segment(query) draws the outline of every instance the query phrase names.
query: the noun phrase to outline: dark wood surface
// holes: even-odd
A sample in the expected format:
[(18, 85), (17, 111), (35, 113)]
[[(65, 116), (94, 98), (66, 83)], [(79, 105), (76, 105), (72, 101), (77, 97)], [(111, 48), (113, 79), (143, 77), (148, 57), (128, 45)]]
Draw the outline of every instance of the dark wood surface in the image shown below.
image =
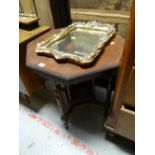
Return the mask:
[[(93, 82), (95, 77), (93, 76), (101, 76), (111, 69), (113, 69), (119, 66), (123, 48), (124, 44), (124, 39), (120, 36), (116, 34), (115, 36), (108, 45), (107, 45), (91, 67), (85, 67), (85, 68), (72, 63), (65, 61), (67, 62), (58, 61), (51, 57), (37, 55), (36, 51), (35, 53), (36, 44), (48, 38), (54, 34), (59, 33), (61, 29), (56, 29), (58, 30), (52, 30), (43, 35), (29, 43), (27, 47), (27, 54), (26, 65), (31, 68), (43, 77), (48, 78), (52, 81), (56, 100), (60, 111), (61, 117), (64, 123), (65, 128), (68, 128), (68, 121), (69, 115), (75, 106), (79, 105), (82, 101), (91, 100), (93, 101), (94, 90), (93, 86), (94, 86)], [(92, 81), (89, 89), (81, 87), (81, 82), (84, 81), (89, 81), (87, 80)], [(86, 89), (84, 90), (83, 91), (88, 92), (88, 90), (92, 93), (88, 94), (82, 94), (82, 91), (78, 89), (78, 88)], [(80, 96), (81, 97), (77, 97), (77, 91)], [(85, 82), (83, 86), (85, 86)], [(75, 92), (75, 94), (72, 93)], [(81, 101), (78, 100), (81, 99)]]
[(50, 0), (50, 5), (52, 12), (54, 23), (55, 28), (62, 28), (67, 26), (72, 23), (71, 22), (70, 6), (70, 1), (68, 0)]
[[(58, 28), (57, 30), (52, 30), (34, 40), (28, 44), (27, 49), (27, 58), (26, 65), (31, 68), (40, 72), (42, 72), (47, 74), (54, 78), (56, 78), (67, 81), (79, 78), (88, 77), (92, 76), (94, 74), (98, 74), (106, 70), (118, 67), (120, 63), (121, 58), (124, 45), (124, 39), (120, 36), (116, 34), (114, 38), (110, 41), (115, 43), (113, 45), (109, 43), (103, 50), (92, 66), (88, 67), (82, 67), (75, 64), (69, 62), (59, 61), (59, 62), (53, 58), (45, 56), (40, 56), (35, 53), (36, 44), (48, 38), (54, 34), (61, 32)], [(42, 67), (39, 67), (40, 62), (41, 63), (42, 63), (46, 66)]]

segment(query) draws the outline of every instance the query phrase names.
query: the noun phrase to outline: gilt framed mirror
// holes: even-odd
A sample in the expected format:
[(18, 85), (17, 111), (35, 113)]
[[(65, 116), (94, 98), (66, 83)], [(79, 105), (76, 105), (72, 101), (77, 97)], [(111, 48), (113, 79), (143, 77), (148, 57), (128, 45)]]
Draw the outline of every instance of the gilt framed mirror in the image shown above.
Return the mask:
[(50, 56), (56, 59), (57, 60), (64, 60), (69, 61), (75, 63), (79, 65), (87, 65), (91, 64), (100, 53), (104, 47), (107, 41), (113, 36), (115, 32), (115, 28), (111, 25), (107, 24), (103, 24), (99, 22), (86, 22), (88, 23), (82, 22), (77, 22), (70, 25), (64, 29), (58, 34), (56, 34), (45, 40), (37, 44), (36, 48), (36, 52), (37, 54)]

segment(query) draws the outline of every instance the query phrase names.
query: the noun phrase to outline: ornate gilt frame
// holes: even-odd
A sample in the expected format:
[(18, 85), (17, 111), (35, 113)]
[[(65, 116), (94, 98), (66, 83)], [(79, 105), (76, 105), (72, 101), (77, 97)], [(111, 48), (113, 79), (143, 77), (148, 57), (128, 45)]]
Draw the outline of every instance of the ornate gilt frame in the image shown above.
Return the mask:
[[(53, 36), (48, 39), (37, 44), (36, 49), (36, 53), (38, 54), (51, 56), (55, 58), (57, 60), (67, 60), (74, 63), (81, 65), (87, 65), (93, 62), (98, 55), (99, 55), (102, 50), (101, 50), (104, 46), (107, 41), (114, 35), (115, 31), (115, 30), (114, 26), (108, 24), (104, 24), (99, 22), (94, 22), (94, 21), (92, 22), (86, 22), (88, 23), (82, 22), (77, 22), (70, 25), (64, 29), (58, 34), (53, 35)], [(95, 30), (95, 31), (99, 31), (102, 33), (107, 34), (102, 38), (101, 38), (99, 42), (98, 41), (97, 46), (89, 55), (81, 56), (74, 54), (66, 53), (62, 51), (54, 50), (50, 50), (48, 47), (53, 44), (54, 44), (62, 39), (75, 29), (83, 29), (87, 31), (88, 33)]]

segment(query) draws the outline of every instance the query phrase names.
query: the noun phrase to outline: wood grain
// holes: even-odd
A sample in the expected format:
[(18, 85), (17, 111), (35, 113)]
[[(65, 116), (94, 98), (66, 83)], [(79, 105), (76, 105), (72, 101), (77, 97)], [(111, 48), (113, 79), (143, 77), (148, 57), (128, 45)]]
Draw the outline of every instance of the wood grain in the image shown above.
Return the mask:
[(127, 105), (129, 105), (133, 107), (135, 107), (135, 67), (133, 67), (129, 76), (128, 82), (127, 85), (124, 96), (123, 103)]
[(26, 46), (27, 45), (23, 44), (19, 46), (19, 74), (22, 81), (27, 92), (27, 95), (32, 95), (32, 93), (33, 93), (39, 89), (43, 85), (44, 81), (45, 80), (41, 78), (37, 75), (31, 70), (29, 69), (25, 66), (26, 54)]
[(37, 28), (30, 31), (25, 30), (21, 29), (19, 29), (19, 43), (21, 44), (30, 40), (38, 35), (43, 33), (44, 32), (48, 31), (50, 28), (49, 26), (41, 26)]
[[(124, 104), (128, 103), (133, 106), (134, 106), (133, 100), (134, 98), (134, 71), (133, 69), (135, 57), (135, 4), (134, 2), (132, 8), (131, 13), (130, 22), (128, 34), (125, 44), (122, 57), (122, 63), (121, 63), (117, 78), (115, 92), (114, 99), (112, 105), (105, 127), (108, 129), (112, 128), (113, 130), (113, 132), (117, 133), (127, 138), (129, 138), (132, 140), (134, 140), (134, 121), (135, 117), (134, 116), (130, 119), (130, 116), (127, 116), (122, 113), (122, 108), (120, 107), (124, 106)], [(129, 84), (131, 84), (131, 88), (129, 88)], [(124, 100), (124, 96), (125, 98), (127, 100)], [(128, 129), (125, 127), (126, 125), (128, 128)], [(132, 97), (129, 95), (133, 95)], [(129, 105), (130, 108), (129, 111), (131, 108)], [(132, 111), (133, 113), (135, 112), (133, 111)], [(129, 120), (131, 121), (130, 123)]]
[(26, 48), (27, 42), (33, 39), (43, 33), (50, 29), (48, 28), (50, 27), (43, 27), (45, 26), (34, 29), (36, 30), (28, 31), (20, 29), (19, 32), (19, 71), (20, 79), (21, 79), (28, 94), (26, 95), (31, 95), (31, 94), (39, 89), (44, 82), (44, 79), (41, 78), (37, 75), (31, 70), (26, 67)]

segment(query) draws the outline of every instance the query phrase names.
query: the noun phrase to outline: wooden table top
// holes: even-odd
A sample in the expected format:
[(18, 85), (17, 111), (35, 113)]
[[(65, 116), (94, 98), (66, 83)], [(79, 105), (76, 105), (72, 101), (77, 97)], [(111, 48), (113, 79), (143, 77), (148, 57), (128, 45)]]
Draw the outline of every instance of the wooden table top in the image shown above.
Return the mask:
[(103, 50), (95, 62), (91, 67), (82, 67), (72, 63), (68, 62), (59, 62), (53, 58), (45, 56), (40, 56), (35, 53), (36, 44), (46, 39), (47, 39), (54, 34), (61, 32), (58, 28), (57, 30), (51, 30), (37, 38), (29, 43), (28, 42), (27, 51), (26, 65), (31, 68), (35, 70), (48, 75), (55, 78), (55, 77), (61, 79), (70, 81), (69, 80), (85, 76), (91, 76), (92, 74), (96, 74), (104, 71), (110, 69), (115, 68), (119, 66), (123, 50), (125, 40), (119, 35), (117, 33), (114, 37), (110, 42)]
[(44, 32), (48, 31), (50, 28), (49, 26), (40, 26), (32, 30), (29, 30), (19, 29), (19, 44), (21, 44), (26, 42), (30, 40), (38, 35), (43, 33)]

